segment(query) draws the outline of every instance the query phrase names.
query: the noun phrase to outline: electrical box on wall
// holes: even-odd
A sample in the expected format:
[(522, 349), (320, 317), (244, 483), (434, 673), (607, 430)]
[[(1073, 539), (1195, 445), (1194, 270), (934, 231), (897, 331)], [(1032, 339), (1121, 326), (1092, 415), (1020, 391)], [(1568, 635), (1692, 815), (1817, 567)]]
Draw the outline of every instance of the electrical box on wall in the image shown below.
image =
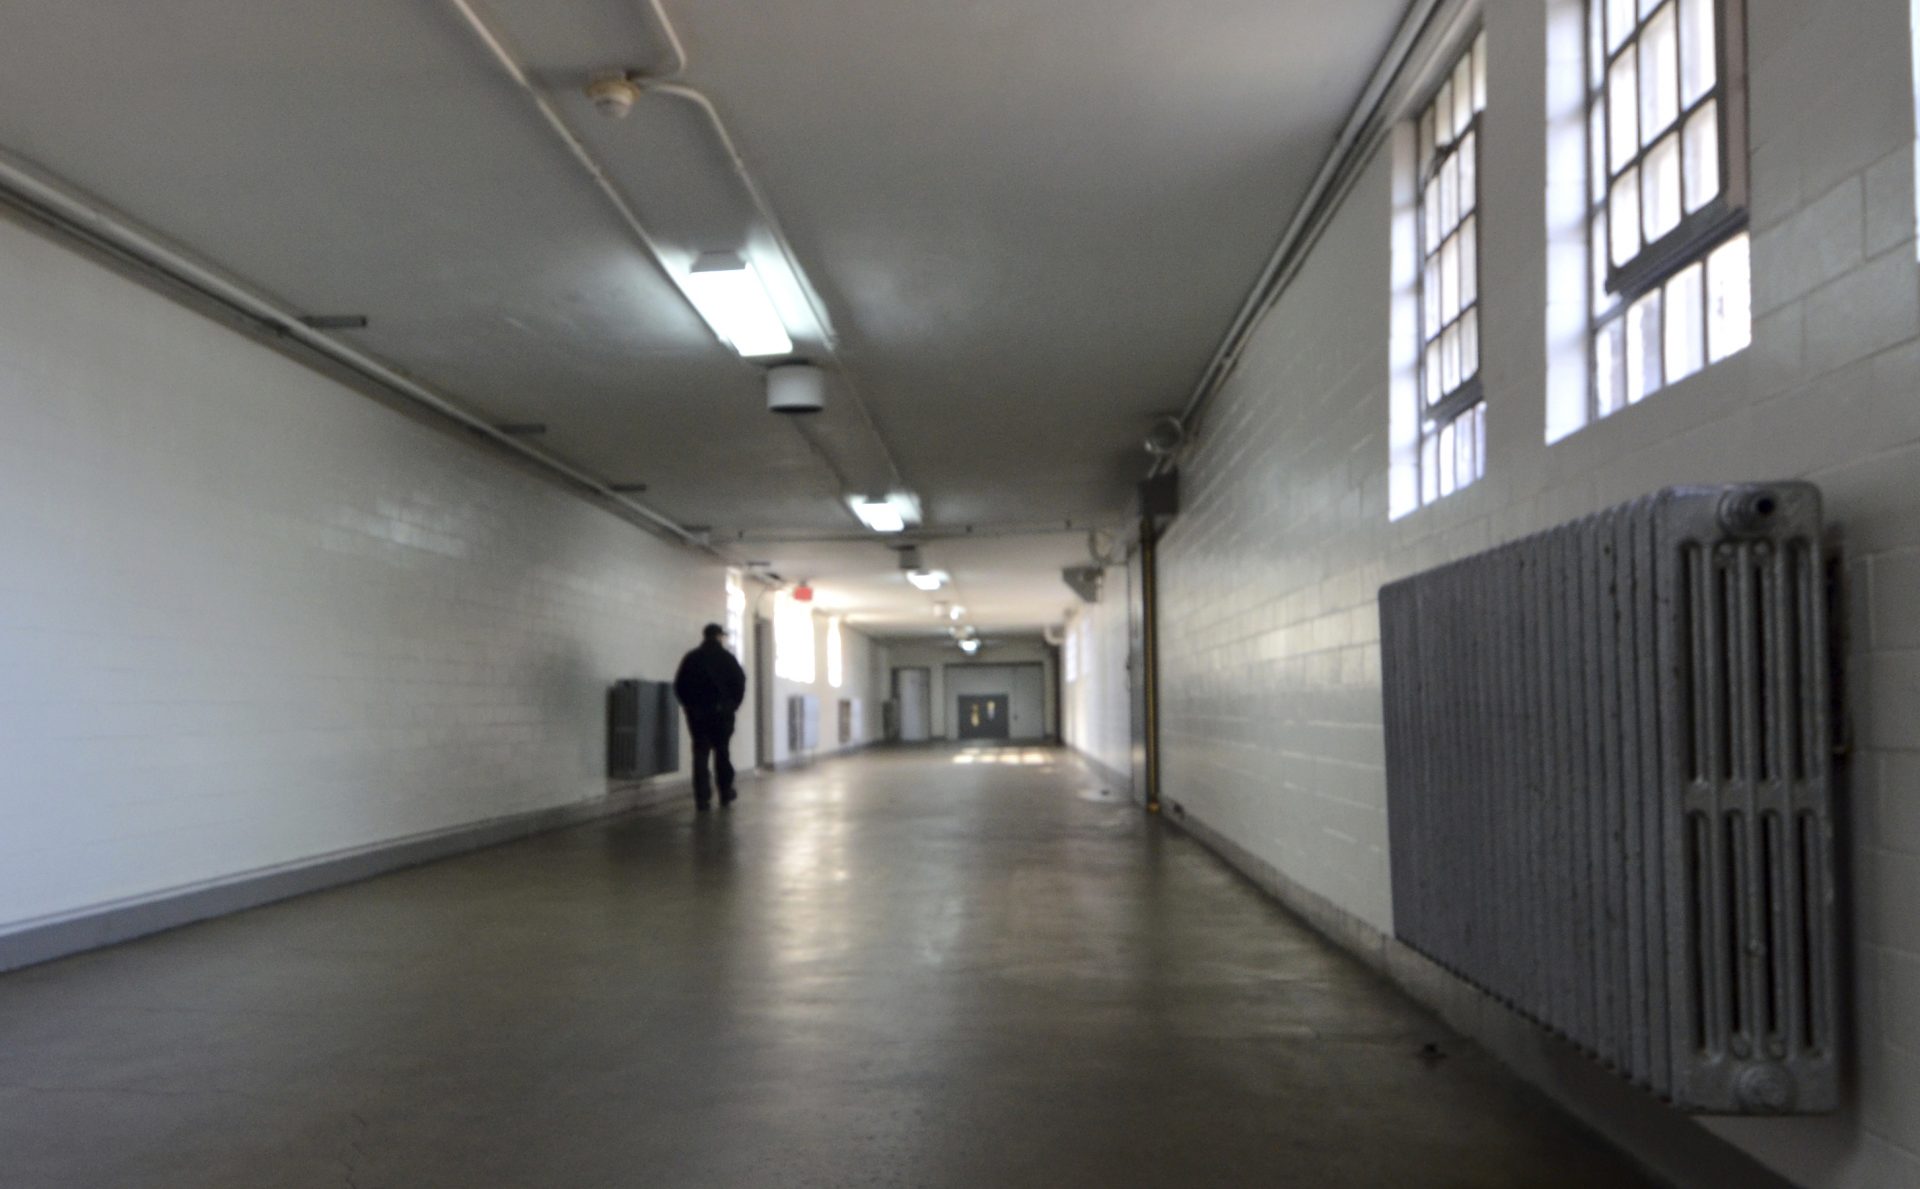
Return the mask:
[(616, 682), (608, 694), (608, 776), (613, 779), (636, 780), (677, 771), (679, 755), (678, 712), (670, 683), (628, 679)]
[(1172, 518), (1179, 512), (1179, 487), (1177, 471), (1169, 471), (1141, 481), (1137, 486), (1137, 497), (1139, 516), (1144, 519)]
[(795, 754), (817, 750), (820, 745), (820, 699), (814, 695), (792, 695), (789, 700), (789, 751)]

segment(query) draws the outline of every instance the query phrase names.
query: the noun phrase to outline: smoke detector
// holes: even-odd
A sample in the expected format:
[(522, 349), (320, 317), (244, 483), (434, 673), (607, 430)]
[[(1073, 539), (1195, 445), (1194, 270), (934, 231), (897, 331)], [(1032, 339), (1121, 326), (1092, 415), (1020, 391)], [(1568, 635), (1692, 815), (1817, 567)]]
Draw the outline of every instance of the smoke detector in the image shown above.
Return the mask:
[(611, 119), (623, 119), (628, 116), (641, 94), (640, 88), (629, 79), (624, 72), (613, 72), (595, 76), (585, 88), (585, 93), (600, 114)]

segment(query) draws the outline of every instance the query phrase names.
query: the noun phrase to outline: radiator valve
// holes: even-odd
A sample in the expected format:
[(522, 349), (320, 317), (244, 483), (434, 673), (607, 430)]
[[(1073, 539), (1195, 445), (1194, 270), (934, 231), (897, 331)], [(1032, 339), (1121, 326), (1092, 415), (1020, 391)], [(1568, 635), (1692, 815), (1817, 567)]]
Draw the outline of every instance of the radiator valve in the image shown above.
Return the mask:
[(1736, 1096), (1742, 1104), (1755, 1113), (1784, 1113), (1792, 1106), (1794, 1095), (1793, 1078), (1782, 1065), (1771, 1063), (1757, 1063), (1743, 1068), (1736, 1077), (1734, 1087)]

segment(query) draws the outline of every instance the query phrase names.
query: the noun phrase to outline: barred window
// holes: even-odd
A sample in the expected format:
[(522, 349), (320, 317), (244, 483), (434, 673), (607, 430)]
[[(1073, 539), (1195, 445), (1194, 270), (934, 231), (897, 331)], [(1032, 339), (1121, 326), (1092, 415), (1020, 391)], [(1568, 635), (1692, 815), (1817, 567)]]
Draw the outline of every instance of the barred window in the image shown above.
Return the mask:
[(1416, 121), (1420, 271), (1420, 415), (1419, 478), (1421, 503), (1430, 503), (1472, 483), (1485, 474), (1485, 407), (1480, 380), (1479, 239), (1478, 149), (1481, 114), (1486, 106), (1485, 36), (1483, 32), (1464, 53)]
[(1752, 340), (1745, 200), (1744, 66), (1738, 33), (1739, 0), (1589, 0), (1589, 127), (1592, 276), (1594, 280), (1593, 415), (1604, 417), (1745, 348)]

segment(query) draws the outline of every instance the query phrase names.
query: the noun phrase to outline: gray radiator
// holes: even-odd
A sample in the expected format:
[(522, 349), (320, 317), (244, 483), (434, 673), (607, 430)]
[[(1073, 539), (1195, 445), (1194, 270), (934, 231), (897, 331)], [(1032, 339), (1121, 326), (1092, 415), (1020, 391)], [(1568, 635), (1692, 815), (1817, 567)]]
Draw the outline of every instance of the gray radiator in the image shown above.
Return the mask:
[(1667, 489), (1663, 492), (1382, 588), (1380, 601), (1394, 919), (1397, 937), (1681, 1108), (1704, 1113), (1813, 1113), (1837, 1108), (1836, 961), (1829, 664), (1818, 489), (1802, 483)]

